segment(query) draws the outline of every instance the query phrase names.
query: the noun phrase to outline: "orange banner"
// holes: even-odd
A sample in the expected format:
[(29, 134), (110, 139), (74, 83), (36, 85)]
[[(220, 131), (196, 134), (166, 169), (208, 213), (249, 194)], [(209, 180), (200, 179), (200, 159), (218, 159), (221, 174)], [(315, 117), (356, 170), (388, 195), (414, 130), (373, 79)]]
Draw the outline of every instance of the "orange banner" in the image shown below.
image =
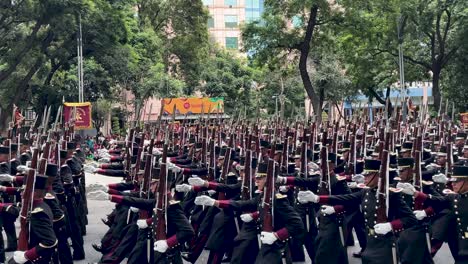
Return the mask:
[[(89, 129), (92, 128), (91, 104), (90, 102), (86, 102), (84, 103), (64, 103), (63, 113), (64, 117), (64, 122), (68, 122), (72, 119), (74, 119), (75, 123), (75, 127), (74, 125), (75, 130), (85, 129)], [(73, 113), (75, 113), (75, 115), (73, 118)], [(76, 111), (74, 110), (76, 107)]]
[(183, 115), (188, 114), (201, 114), (202, 112), (205, 114), (224, 114), (224, 100), (222, 97), (218, 97), (212, 98), (205, 97), (201, 98), (165, 98), (161, 100), (164, 105), (164, 115), (172, 115), (175, 107), (175, 114)]

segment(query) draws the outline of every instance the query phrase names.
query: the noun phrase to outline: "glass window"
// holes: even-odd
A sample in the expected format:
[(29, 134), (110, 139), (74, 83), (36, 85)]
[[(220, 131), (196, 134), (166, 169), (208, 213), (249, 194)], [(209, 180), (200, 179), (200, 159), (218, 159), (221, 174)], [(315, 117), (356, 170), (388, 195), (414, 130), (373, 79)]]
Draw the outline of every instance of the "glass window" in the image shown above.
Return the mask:
[(249, 22), (250, 22), (260, 19), (260, 11), (246, 11), (246, 21)]
[(225, 44), (227, 49), (238, 49), (238, 38), (236, 37), (226, 37), (225, 40)]
[(224, 4), (227, 6), (236, 6), (237, 4), (237, 0), (224, 0)]
[(303, 23), (302, 22), (302, 18), (298, 16), (294, 16), (292, 19), (292, 22), (293, 26), (297, 28), (298, 27), (302, 27)]
[(246, 8), (260, 8), (260, 0), (247, 0), (245, 2), (246, 4)]
[(214, 28), (214, 21), (213, 17), (209, 17), (207, 22), (208, 28)]
[(202, 0), (204, 6), (205, 5), (213, 5), (213, 0)]
[(225, 27), (228, 28), (233, 28), (237, 27), (238, 23), (237, 15), (225, 15)]

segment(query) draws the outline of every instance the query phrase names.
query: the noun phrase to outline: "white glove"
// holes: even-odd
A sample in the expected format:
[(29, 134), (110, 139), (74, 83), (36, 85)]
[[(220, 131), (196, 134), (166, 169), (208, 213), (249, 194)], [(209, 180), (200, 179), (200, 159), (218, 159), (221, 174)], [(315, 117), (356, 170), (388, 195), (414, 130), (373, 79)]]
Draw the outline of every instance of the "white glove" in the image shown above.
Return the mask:
[(124, 191), (122, 192), (124, 193), (131, 193), (131, 190), (126, 190)]
[(423, 220), (426, 216), (427, 218), (427, 215), (425, 211), (423, 210), (417, 210), (413, 212), (415, 216), (418, 220)]
[(402, 189), (402, 192), (405, 194), (410, 195), (414, 195), (414, 194), (416, 191), (415, 187), (412, 184), (408, 183), (403, 183), (399, 182), (396, 187)]
[(130, 210), (135, 213), (138, 213), (139, 211), (139, 209), (135, 207), (130, 207)]
[(28, 260), (25, 256), (25, 251), (15, 251), (13, 257), (14, 261), (17, 263), (22, 264), (27, 262)]
[(193, 186), (203, 186), (205, 184), (205, 180), (202, 179), (198, 177), (193, 177), (188, 179), (188, 183)]
[(297, 198), (300, 203), (304, 204), (309, 202), (318, 203), (319, 199), (320, 198), (311, 191), (300, 191), (298, 194), (298, 198)]
[(307, 165), (309, 169), (310, 171), (310, 169), (314, 170), (318, 170), (319, 168), (319, 167), (316, 163), (312, 162), (309, 162)]
[(448, 182), (448, 178), (443, 174), (442, 173), (432, 176), (433, 181), (437, 183), (441, 183), (444, 184)]
[(333, 206), (331, 206), (324, 205), (321, 207), (321, 211), (323, 214), (330, 215), (335, 214), (335, 210)]
[(92, 166), (88, 165), (85, 164), (83, 168), (85, 172), (91, 173), (95, 173), (97, 170), (97, 168)]
[(352, 189), (357, 188), (358, 183), (354, 182), (349, 182), (347, 183), (348, 187)]
[(250, 213), (246, 213), (241, 215), (240, 216), (240, 217), (242, 221), (247, 223), (252, 221), (253, 219), (252, 215)]
[(374, 229), (376, 234), (384, 235), (392, 231), (392, 227), (390, 223), (386, 222), (388, 223), (383, 223), (374, 225)]
[(136, 223), (139, 229), (146, 229), (148, 226), (147, 221), (144, 219), (138, 219)]
[(440, 168), (440, 166), (434, 163), (432, 163), (426, 166), (427, 171), (428, 170), (434, 170)]
[(15, 177), (7, 174), (0, 174), (0, 181), (10, 182), (13, 181), (14, 178)]
[(352, 176), (352, 181), (353, 181), (359, 184), (360, 183), (364, 183), (365, 179), (365, 177), (364, 176), (360, 174), (357, 174)]
[(286, 186), (283, 185), (279, 187), (279, 191), (283, 193), (288, 192), (289, 188), (290, 187)]
[(95, 162), (90, 162), (92, 163), (86, 164), (92, 167), (98, 168), (99, 166), (99, 164)]
[(170, 169), (175, 173), (178, 173), (182, 171), (182, 168), (179, 167), (175, 165)]
[(27, 166), (23, 165), (19, 165), (17, 168), (17, 171), (22, 172), (20, 173), (24, 173), (27, 172), (29, 168)]
[(165, 253), (169, 247), (166, 240), (159, 240), (154, 243), (154, 250), (159, 252), (161, 253)]
[(100, 158), (98, 161), (98, 162), (103, 163), (109, 163), (110, 162), (110, 158), (108, 157), (102, 157), (104, 158)]
[(209, 190), (207, 191), (210, 196), (214, 195), (216, 192), (215, 190)]
[(261, 234), (260, 239), (263, 244), (266, 244), (270, 245), (274, 243), (277, 239), (273, 232), (268, 232), (262, 231)]
[(201, 196), (196, 197), (194, 202), (196, 205), (213, 206), (215, 202), (215, 199), (208, 197), (210, 196), (203, 195)]
[(186, 184), (182, 184), (180, 185), (176, 185), (175, 188), (177, 192), (183, 192), (185, 193), (191, 191), (193, 187), (190, 185)]
[(163, 154), (162, 153), (159, 149), (155, 148), (153, 150), (153, 154), (159, 155)]
[(276, 180), (276, 183), (281, 184), (286, 184), (286, 177), (278, 176)]

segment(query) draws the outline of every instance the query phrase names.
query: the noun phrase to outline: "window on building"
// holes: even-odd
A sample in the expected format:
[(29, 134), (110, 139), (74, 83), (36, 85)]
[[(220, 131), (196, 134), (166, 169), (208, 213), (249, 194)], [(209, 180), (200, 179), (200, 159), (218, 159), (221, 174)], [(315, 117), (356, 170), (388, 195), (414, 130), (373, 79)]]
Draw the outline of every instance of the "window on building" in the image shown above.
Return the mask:
[(207, 21), (208, 28), (214, 28), (214, 19), (213, 17), (209, 17)]
[(236, 37), (226, 37), (225, 40), (225, 44), (227, 49), (238, 49), (238, 38)]
[(202, 0), (204, 6), (205, 5), (213, 5), (213, 0)]
[(237, 4), (237, 0), (224, 0), (224, 4), (227, 6), (236, 6)]
[(260, 12), (261, 11), (255, 11), (247, 10), (246, 13), (246, 22), (251, 22), (257, 20), (259, 20), (261, 15)]
[(260, 0), (247, 0), (245, 1), (246, 7), (247, 8), (259, 8), (257, 9), (261, 8), (260, 4)]
[(234, 28), (238, 26), (238, 20), (237, 15), (225, 15), (225, 27), (228, 28)]

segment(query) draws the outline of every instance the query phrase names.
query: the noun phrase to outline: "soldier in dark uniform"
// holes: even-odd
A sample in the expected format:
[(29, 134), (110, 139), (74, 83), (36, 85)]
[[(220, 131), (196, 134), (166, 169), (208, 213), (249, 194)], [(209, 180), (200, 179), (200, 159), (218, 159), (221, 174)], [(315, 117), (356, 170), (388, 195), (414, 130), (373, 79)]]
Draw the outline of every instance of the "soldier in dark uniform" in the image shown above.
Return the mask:
[(449, 241), (449, 246), (456, 264), (464, 264), (468, 263), (468, 167), (464, 166), (454, 166), (453, 169), (452, 181), (453, 191), (446, 191), (444, 197), (436, 196), (419, 192), (409, 186), (404, 186), (406, 187), (403, 192), (414, 196), (415, 200), (433, 208), (438, 212), (447, 208), (451, 210), (448, 225), (450, 232)]
[(51, 260), (58, 242), (53, 227), (53, 214), (51, 209), (43, 200), (47, 183), (48, 177), (39, 175), (37, 175), (35, 180), (34, 191), (33, 208), (30, 215), (29, 224), (29, 250), (25, 251), (15, 251), (13, 258), (9, 263), (39, 263), (48, 264)]
[[(68, 239), (69, 237), (66, 226), (67, 224), (65, 214), (62, 209), (59, 201), (56, 197), (55, 190), (60, 189), (60, 185), (63, 192), (63, 187), (59, 178), (57, 176), (58, 170), (58, 166), (54, 164), (47, 164), (45, 175), (48, 177), (48, 182), (47, 191), (44, 197), (44, 201), (51, 209), (53, 216), (53, 226), (56, 236), (58, 240), (57, 249), (57, 255), (55, 260), (54, 258), (54, 263), (59, 263), (64, 264), (73, 263), (73, 259), (70, 247), (68, 243)], [(55, 180), (59, 179), (59, 181)]]
[[(260, 238), (261, 242), (261, 247), (258, 255), (253, 252), (244, 253), (246, 254), (257, 255), (255, 263), (282, 263), (282, 254), (285, 249), (287, 240), (291, 237), (295, 237), (300, 240), (304, 237), (304, 227), (302, 221), (297, 213), (289, 203), (287, 196), (278, 193), (275, 195), (274, 206), (274, 225), (275, 232), (271, 233), (267, 232), (262, 232)], [(208, 196), (204, 195), (196, 198), (195, 203), (199, 205), (212, 206), (225, 209), (230, 209), (242, 212), (252, 212), (253, 215), (259, 213), (258, 222), (261, 224), (263, 217), (261, 205), (262, 195), (258, 195), (252, 199), (244, 201), (226, 200), (216, 200)], [(256, 177), (256, 183), (258, 190), (262, 191), (266, 181), (265, 177), (260, 178)], [(233, 256), (240, 254), (236, 245), (233, 252)], [(249, 247), (250, 243), (243, 245)], [(245, 247), (239, 249), (245, 249)]]
[(377, 204), (376, 192), (379, 176), (380, 160), (365, 160), (365, 169), (366, 183), (361, 192), (356, 192), (351, 194), (324, 196), (319, 196), (310, 191), (299, 192), (298, 197), (299, 202), (311, 202), (323, 204), (351, 206), (358, 204), (362, 206), (365, 219), (366, 227), (368, 231), (367, 246), (362, 255), (362, 262), (365, 264), (371, 264), (394, 263), (396, 255), (396, 250), (392, 249), (395, 241), (394, 234), (397, 234), (403, 230), (412, 226), (417, 223), (417, 220), (396, 189), (391, 189), (387, 219), (387, 223), (377, 223), (377, 214), (376, 210)]
[[(398, 250), (401, 263), (433, 263), (428, 247), (428, 242), (430, 243), (426, 237), (426, 232), (428, 235), (427, 223), (418, 220), (418, 223), (400, 232), (397, 244), (399, 250)], [(413, 183), (414, 165), (414, 158), (400, 158), (398, 161), (398, 168), (400, 172), (398, 179), (399, 181), (396, 187), (398, 188), (402, 186), (410, 185)], [(402, 196), (407, 205), (413, 210), (423, 210), (424, 208), (418, 208), (418, 205), (415, 205), (413, 197), (403, 193)], [(436, 192), (429, 189), (433, 183), (424, 181), (422, 183), (424, 192), (433, 194)]]
[[(173, 259), (171, 263), (182, 263), (182, 260), (180, 256), (180, 251), (177, 249), (179, 245), (184, 243), (190, 239), (194, 234), (193, 230), (191, 226), (183, 212), (179, 202), (168, 198), (169, 203), (167, 210), (167, 223), (168, 227), (167, 240), (154, 242), (154, 250), (158, 253), (153, 256), (154, 260), (151, 260), (150, 263), (166, 263), (167, 261), (163, 255), (169, 256)], [(109, 198), (111, 201), (116, 203), (134, 207), (152, 212), (155, 207), (156, 201), (155, 199), (145, 199), (126, 196), (110, 195)], [(146, 248), (141, 248), (141, 247), (136, 250), (142, 250), (146, 255)], [(148, 226), (152, 222), (148, 222)]]

